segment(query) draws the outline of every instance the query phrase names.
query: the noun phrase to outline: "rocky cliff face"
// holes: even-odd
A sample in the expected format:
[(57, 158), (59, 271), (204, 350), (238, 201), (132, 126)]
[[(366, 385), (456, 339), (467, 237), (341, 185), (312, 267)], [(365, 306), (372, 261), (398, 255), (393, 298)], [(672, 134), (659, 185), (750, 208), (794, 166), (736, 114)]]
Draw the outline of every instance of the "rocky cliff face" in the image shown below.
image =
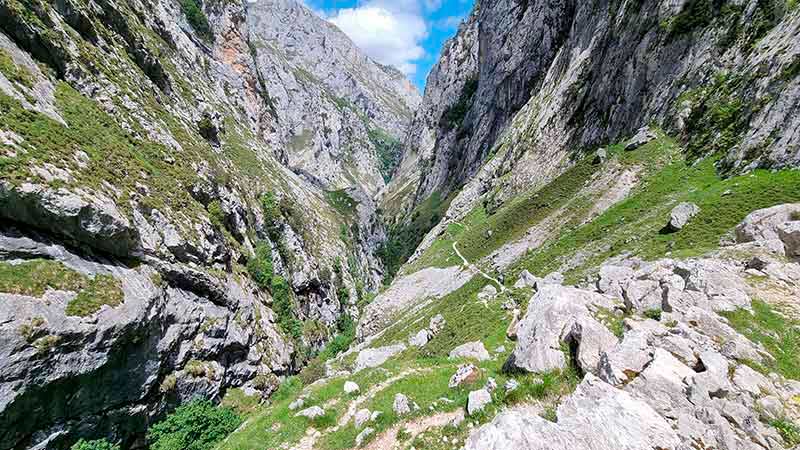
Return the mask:
[[(278, 385), (278, 377), (296, 371), (304, 362), (303, 348), (317, 348), (334, 332), (338, 316), (354, 312), (360, 289), (373, 287), (383, 271), (371, 250), (382, 237), (383, 227), (376, 220), (370, 194), (383, 185), (375, 142), (389, 142), (398, 135), (417, 100), (415, 91), (402, 76), (367, 59), (342, 35), (293, 2), (167, 1), (41, 1), (1, 0), (0, 5), (0, 306), (2, 310), (0, 357), (0, 448), (66, 448), (79, 437), (106, 436), (128, 447), (139, 445), (146, 426), (180, 403), (196, 396), (218, 398), (231, 387), (267, 397)], [(288, 20), (301, 25), (296, 35), (279, 32)], [(303, 323), (324, 332), (304, 335)]]
[(394, 168), (392, 163), (399, 148), (396, 142), (403, 135), (420, 100), (417, 89), (395, 69), (380, 65), (365, 55), (334, 25), (316, 16), (308, 9), (294, 0), (262, 0), (249, 5), (247, 21), (253, 37), (251, 44), (260, 73), (280, 124), (275, 130), (275, 143), (290, 166), (316, 178), (330, 190), (356, 185), (372, 195), (379, 191), (392, 174)]
[(694, 157), (712, 154), (723, 156), (718, 169), (726, 173), (746, 171), (756, 167), (783, 167), (797, 165), (797, 44), (798, 16), (789, 3), (777, 1), (716, 2), (688, 1), (529, 2), (509, 1), (478, 2), (471, 16), (444, 49), (442, 58), (432, 73), (405, 150), (404, 167), (414, 167), (420, 173), (414, 196), (417, 205), (435, 192), (451, 193), (469, 181), (467, 198), (490, 191), (499, 203), (526, 189), (544, 184), (562, 172), (581, 151), (617, 141), (644, 125), (654, 125), (681, 136)]

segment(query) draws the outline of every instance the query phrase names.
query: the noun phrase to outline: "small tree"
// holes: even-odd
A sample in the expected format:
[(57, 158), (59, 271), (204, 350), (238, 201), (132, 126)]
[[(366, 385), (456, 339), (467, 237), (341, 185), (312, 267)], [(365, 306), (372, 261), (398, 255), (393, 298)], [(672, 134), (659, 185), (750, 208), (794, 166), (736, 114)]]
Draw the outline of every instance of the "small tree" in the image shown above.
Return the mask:
[(243, 421), (231, 408), (217, 407), (207, 400), (195, 400), (177, 408), (174, 412), (162, 421), (150, 428), (148, 435), (152, 450), (207, 450), (212, 448), (238, 427)]

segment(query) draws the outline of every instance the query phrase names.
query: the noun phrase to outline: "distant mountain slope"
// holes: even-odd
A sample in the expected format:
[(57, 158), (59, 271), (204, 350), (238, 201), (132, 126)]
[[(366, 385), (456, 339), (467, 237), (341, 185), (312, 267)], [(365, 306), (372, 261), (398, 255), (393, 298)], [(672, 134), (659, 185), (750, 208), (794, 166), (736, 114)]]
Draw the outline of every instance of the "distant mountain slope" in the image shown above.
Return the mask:
[(275, 140), (282, 147), (281, 154), (291, 167), (318, 179), (330, 189), (356, 185), (373, 195), (382, 187), (393, 169), (394, 152), (399, 150), (396, 140), (402, 137), (421, 98), (415, 87), (398, 70), (378, 64), (367, 56), (336, 26), (316, 16), (306, 7), (294, 0), (259, 0), (249, 4), (247, 21), (251, 32), (251, 47), (280, 125), (274, 131)]

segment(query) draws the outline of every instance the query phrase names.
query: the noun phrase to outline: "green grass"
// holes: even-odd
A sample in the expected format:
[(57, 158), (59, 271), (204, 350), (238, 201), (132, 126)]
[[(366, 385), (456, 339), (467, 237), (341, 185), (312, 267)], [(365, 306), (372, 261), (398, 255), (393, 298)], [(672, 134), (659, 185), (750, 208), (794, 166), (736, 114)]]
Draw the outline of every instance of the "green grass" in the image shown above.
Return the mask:
[(202, 38), (208, 41), (213, 40), (213, 32), (206, 16), (202, 8), (202, 4), (200, 0), (181, 0), (180, 2), (181, 8), (189, 23)]
[(77, 296), (68, 303), (65, 310), (66, 314), (72, 316), (87, 316), (96, 312), (104, 305), (117, 306), (123, 302), (124, 296), (120, 281), (111, 275), (97, 275), (91, 278), (77, 272), (56, 261), (36, 259), (12, 265), (6, 262), (0, 262), (0, 292), (39, 297), (43, 295), (47, 289), (61, 290), (76, 292)]
[(352, 218), (356, 213), (358, 203), (344, 190), (338, 190), (336, 191), (329, 191), (325, 193), (328, 201), (334, 209), (340, 213), (344, 218)]
[(368, 135), (376, 149), (376, 154), (379, 164), (379, 170), (386, 183), (390, 181), (401, 161), (402, 147), (400, 141), (388, 134), (385, 130), (378, 128), (368, 128)]
[(67, 304), (65, 311), (68, 316), (89, 316), (97, 312), (105, 305), (113, 307), (120, 305), (124, 300), (124, 294), (122, 290), (120, 281), (111, 275), (96, 275), (88, 284), (84, 289), (80, 291), (76, 297)]
[(88, 278), (56, 261), (39, 259), (35, 259), (16, 264), (12, 264), (5, 262), (0, 262), (0, 292), (37, 297), (42, 296), (47, 289), (61, 290), (78, 292), (88, 285)]
[[(705, 159), (692, 166), (681, 160), (675, 161), (642, 181), (641, 187), (625, 200), (612, 207), (593, 221), (576, 229), (566, 231), (546, 245), (528, 254), (513, 267), (509, 280), (516, 279), (516, 274), (525, 269), (540, 276), (560, 268), (562, 264), (579, 251), (588, 249), (592, 256), (566, 271), (567, 282), (573, 282), (585, 276), (587, 272), (609, 258), (625, 253), (651, 261), (669, 254), (675, 257), (697, 256), (718, 248), (720, 238), (732, 229), (754, 210), (800, 200), (800, 172), (792, 170), (777, 171), (757, 170), (748, 175), (723, 179), (718, 176), (712, 159)], [(659, 233), (668, 220), (670, 208), (683, 201), (695, 203), (702, 209), (681, 231), (671, 234)]]
[(785, 419), (778, 419), (770, 422), (770, 425), (774, 427), (779, 433), (785, 442), (790, 447), (800, 445), (800, 427), (792, 422)]
[(800, 379), (800, 327), (800, 322), (788, 318), (777, 312), (768, 303), (755, 299), (752, 303), (753, 313), (743, 309), (732, 312), (724, 312), (720, 314), (728, 319), (732, 327), (752, 341), (763, 345), (775, 359), (774, 361), (767, 361), (763, 366), (749, 361), (744, 361), (763, 373), (774, 371), (779, 373), (785, 377), (796, 380)]

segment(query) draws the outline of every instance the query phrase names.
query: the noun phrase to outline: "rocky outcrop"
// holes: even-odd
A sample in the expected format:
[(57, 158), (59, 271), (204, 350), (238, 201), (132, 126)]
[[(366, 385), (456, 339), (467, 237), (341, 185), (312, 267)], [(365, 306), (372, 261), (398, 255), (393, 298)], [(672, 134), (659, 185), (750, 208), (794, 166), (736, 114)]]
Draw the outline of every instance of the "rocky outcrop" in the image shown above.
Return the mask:
[[(784, 259), (783, 248), (767, 244), (776, 238), (770, 227), (787, 223), (777, 213), (793, 207), (785, 205), (752, 213), (737, 229), (746, 230), (754, 241), (735, 245), (703, 258), (677, 261), (666, 259), (648, 263), (629, 259), (623, 265), (602, 267), (592, 288), (584, 289), (545, 285), (535, 294), (520, 325), (519, 340), (508, 367), (539, 373), (566, 366), (569, 361), (587, 374), (578, 388), (558, 409), (558, 424), (549, 423), (527, 408), (507, 410), (470, 436), (466, 449), (510, 448), (523, 445), (527, 448), (709, 448), (727, 449), (786, 448), (786, 443), (768, 421), (777, 414), (787, 421), (799, 413), (782, 407), (792, 404), (800, 385), (775, 372), (764, 375), (750, 366), (769, 367), (775, 357), (760, 344), (752, 341), (733, 328), (726, 318), (717, 313), (751, 308), (751, 299), (772, 298), (777, 290), (783, 299), (797, 295), (800, 266)], [(625, 309), (631, 316), (623, 320), (620, 340), (605, 330), (607, 311)], [(623, 306), (590, 289), (625, 299)], [(658, 423), (665, 434), (639, 425)], [(785, 312), (795, 318), (797, 305), (791, 304)], [(618, 403), (609, 412), (602, 412), (607, 402)], [(759, 259), (758, 269), (745, 261)], [(627, 414), (642, 414), (633, 421)], [(576, 334), (578, 327), (591, 333)], [(762, 283), (747, 281), (758, 276)], [(607, 444), (610, 439), (624, 439)]]
[(611, 386), (591, 375), (587, 375), (574, 393), (558, 407), (556, 423), (550, 422), (529, 409), (514, 409), (501, 413), (489, 424), (479, 429), (469, 437), (465, 446), (466, 450), (497, 450), (514, 448), (539, 449), (590, 450), (609, 449), (643, 449), (648, 448), (679, 449), (680, 440), (667, 421), (644, 402)]
[(0, 375), (3, 381), (0, 391), (0, 447), (11, 448), (30, 446), (41, 440), (48, 440), (50, 448), (58, 448), (71, 442), (71, 436), (79, 430), (91, 431), (95, 435), (105, 433), (129, 446), (137, 439), (136, 431), (150, 420), (178, 404), (196, 397), (219, 398), (229, 387), (244, 387), (267, 397), (278, 385), (259, 381), (287, 372), (292, 368), (292, 346), (277, 329), (266, 298), (254, 293), (249, 281), (232, 275), (217, 282), (226, 287), (219, 297), (198, 294), (185, 285), (176, 285), (162, 279), (154, 268), (148, 265), (130, 267), (116, 260), (87, 258), (41, 236), (24, 234), (12, 229), (4, 229), (0, 235), (0, 256), (13, 262), (45, 259), (85, 277), (108, 275), (118, 281), (124, 297), (119, 306), (105, 306), (95, 313), (76, 316), (69, 312), (68, 304), (75, 300), (77, 292), (48, 290), (41, 296), (0, 293), (0, 314), (3, 318)]

